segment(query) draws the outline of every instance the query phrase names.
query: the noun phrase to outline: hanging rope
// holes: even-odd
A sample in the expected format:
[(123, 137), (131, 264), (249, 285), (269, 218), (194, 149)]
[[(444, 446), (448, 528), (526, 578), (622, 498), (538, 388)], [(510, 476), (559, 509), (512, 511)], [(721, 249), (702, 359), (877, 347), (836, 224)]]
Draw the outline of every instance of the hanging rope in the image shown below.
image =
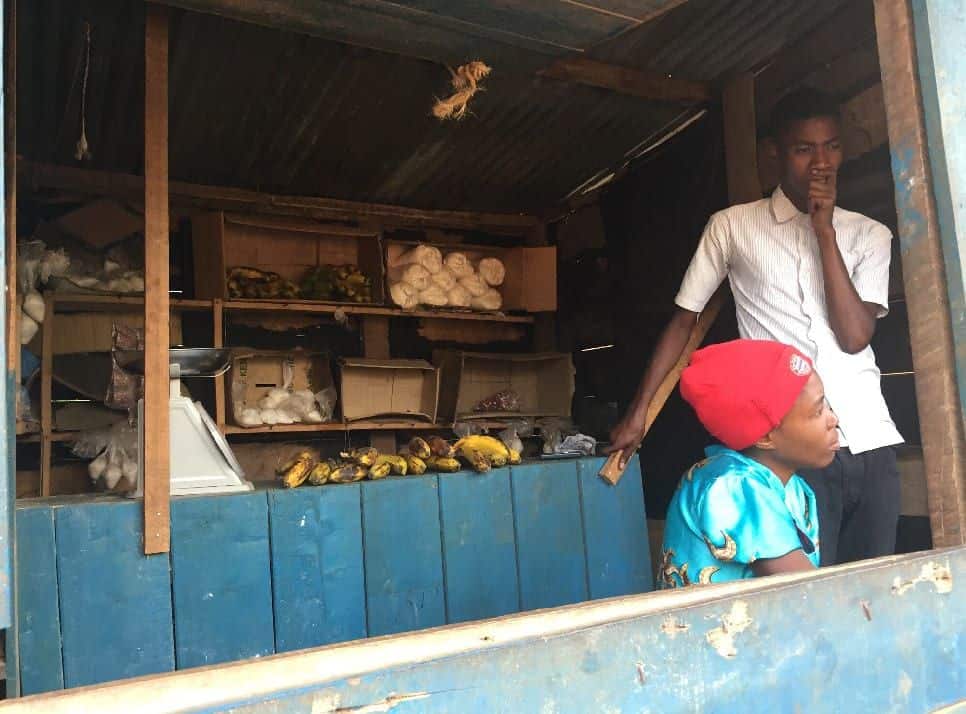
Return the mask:
[(85, 22), (86, 48), (86, 54), (82, 86), (81, 95), (81, 130), (80, 137), (76, 144), (74, 157), (79, 161), (92, 159), (86, 134), (86, 102), (90, 64), (91, 48), (91, 27), (89, 22)]
[(481, 61), (474, 61), (459, 67), (454, 71), (451, 67), (447, 67), (451, 75), (451, 82), (454, 92), (451, 96), (445, 99), (437, 99), (432, 111), (433, 115), (439, 120), (454, 119), (458, 120), (464, 118), (469, 100), (479, 91), (484, 91), (477, 84), (491, 72), (491, 68)]

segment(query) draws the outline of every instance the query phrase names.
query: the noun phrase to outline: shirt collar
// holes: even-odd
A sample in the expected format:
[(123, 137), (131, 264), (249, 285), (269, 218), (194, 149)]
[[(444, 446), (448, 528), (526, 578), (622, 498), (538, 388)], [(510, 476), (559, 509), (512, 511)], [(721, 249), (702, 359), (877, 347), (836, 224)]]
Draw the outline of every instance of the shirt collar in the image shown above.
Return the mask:
[(803, 215), (782, 190), (781, 186), (777, 186), (771, 197), (771, 208), (776, 221), (781, 224)]

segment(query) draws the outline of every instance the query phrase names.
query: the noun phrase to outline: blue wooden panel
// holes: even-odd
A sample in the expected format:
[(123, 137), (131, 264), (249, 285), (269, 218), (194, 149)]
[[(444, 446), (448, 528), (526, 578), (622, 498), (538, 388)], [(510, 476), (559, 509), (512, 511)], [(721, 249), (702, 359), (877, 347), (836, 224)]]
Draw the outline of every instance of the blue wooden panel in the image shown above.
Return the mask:
[(485, 474), (460, 473), (440, 477), (439, 490), (448, 622), (459, 622), (498, 616), (519, 611), (519, 590), (517, 573), (512, 501), (509, 469), (498, 469)]
[(590, 597), (595, 599), (649, 591), (653, 589), (653, 577), (651, 564), (639, 458), (635, 453), (618, 485), (612, 486), (597, 476), (606, 459), (600, 458), (581, 459), (578, 463), (581, 508), (585, 538)]
[(362, 493), (368, 626), (370, 637), (442, 625), (446, 622), (444, 601), (437, 476), (392, 478), (362, 484)]
[(360, 488), (356, 483), (347, 485), (272, 491), (269, 495), (269, 506), (276, 651), (284, 652), (366, 637), (365, 584), (363, 560)]
[(263, 491), (249, 494), (176, 499), (171, 505), (171, 552), (175, 637), (178, 669), (271, 654), (274, 650), (274, 635), (268, 531), (267, 496)]
[(526, 610), (558, 606), (587, 599), (587, 576), (575, 461), (558, 461), (511, 467), (511, 476), (522, 609)]
[(17, 571), (19, 644), (21, 669), (20, 674), (21, 692), (25, 695), (60, 689), (64, 687), (57, 577), (53, 508), (47, 505), (16, 509), (16, 526), (18, 534), (18, 561), (24, 566)]
[(174, 646), (172, 636), (171, 577), (168, 557), (164, 555), (148, 556), (143, 555), (143, 511), (141, 502), (111, 499), (55, 508), (55, 523), (65, 686), (72, 687), (98, 683), (174, 669)]

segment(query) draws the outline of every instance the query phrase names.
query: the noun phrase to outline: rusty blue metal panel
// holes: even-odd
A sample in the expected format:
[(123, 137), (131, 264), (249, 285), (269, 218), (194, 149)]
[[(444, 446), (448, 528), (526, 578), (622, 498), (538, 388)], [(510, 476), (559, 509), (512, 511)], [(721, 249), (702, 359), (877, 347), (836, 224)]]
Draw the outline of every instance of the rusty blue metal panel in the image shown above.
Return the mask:
[(966, 8), (963, 3), (944, 0), (912, 0), (913, 12), (925, 124), (928, 139), (929, 159), (946, 274), (956, 358), (960, 402), (966, 414), (966, 266), (966, 203), (962, 200), (966, 190), (966, 97)]

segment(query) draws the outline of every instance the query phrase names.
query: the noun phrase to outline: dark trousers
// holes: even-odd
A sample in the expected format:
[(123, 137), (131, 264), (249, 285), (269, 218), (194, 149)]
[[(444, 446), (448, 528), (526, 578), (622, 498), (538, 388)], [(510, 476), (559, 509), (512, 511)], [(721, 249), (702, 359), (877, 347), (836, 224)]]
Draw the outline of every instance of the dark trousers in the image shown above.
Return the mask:
[(900, 488), (895, 449), (890, 446), (858, 454), (852, 454), (848, 448), (839, 449), (832, 463), (826, 469), (805, 471), (800, 474), (815, 492), (819, 514), (819, 534), (821, 565), (825, 566), (893, 554), (895, 550), (896, 532), (900, 510)]

